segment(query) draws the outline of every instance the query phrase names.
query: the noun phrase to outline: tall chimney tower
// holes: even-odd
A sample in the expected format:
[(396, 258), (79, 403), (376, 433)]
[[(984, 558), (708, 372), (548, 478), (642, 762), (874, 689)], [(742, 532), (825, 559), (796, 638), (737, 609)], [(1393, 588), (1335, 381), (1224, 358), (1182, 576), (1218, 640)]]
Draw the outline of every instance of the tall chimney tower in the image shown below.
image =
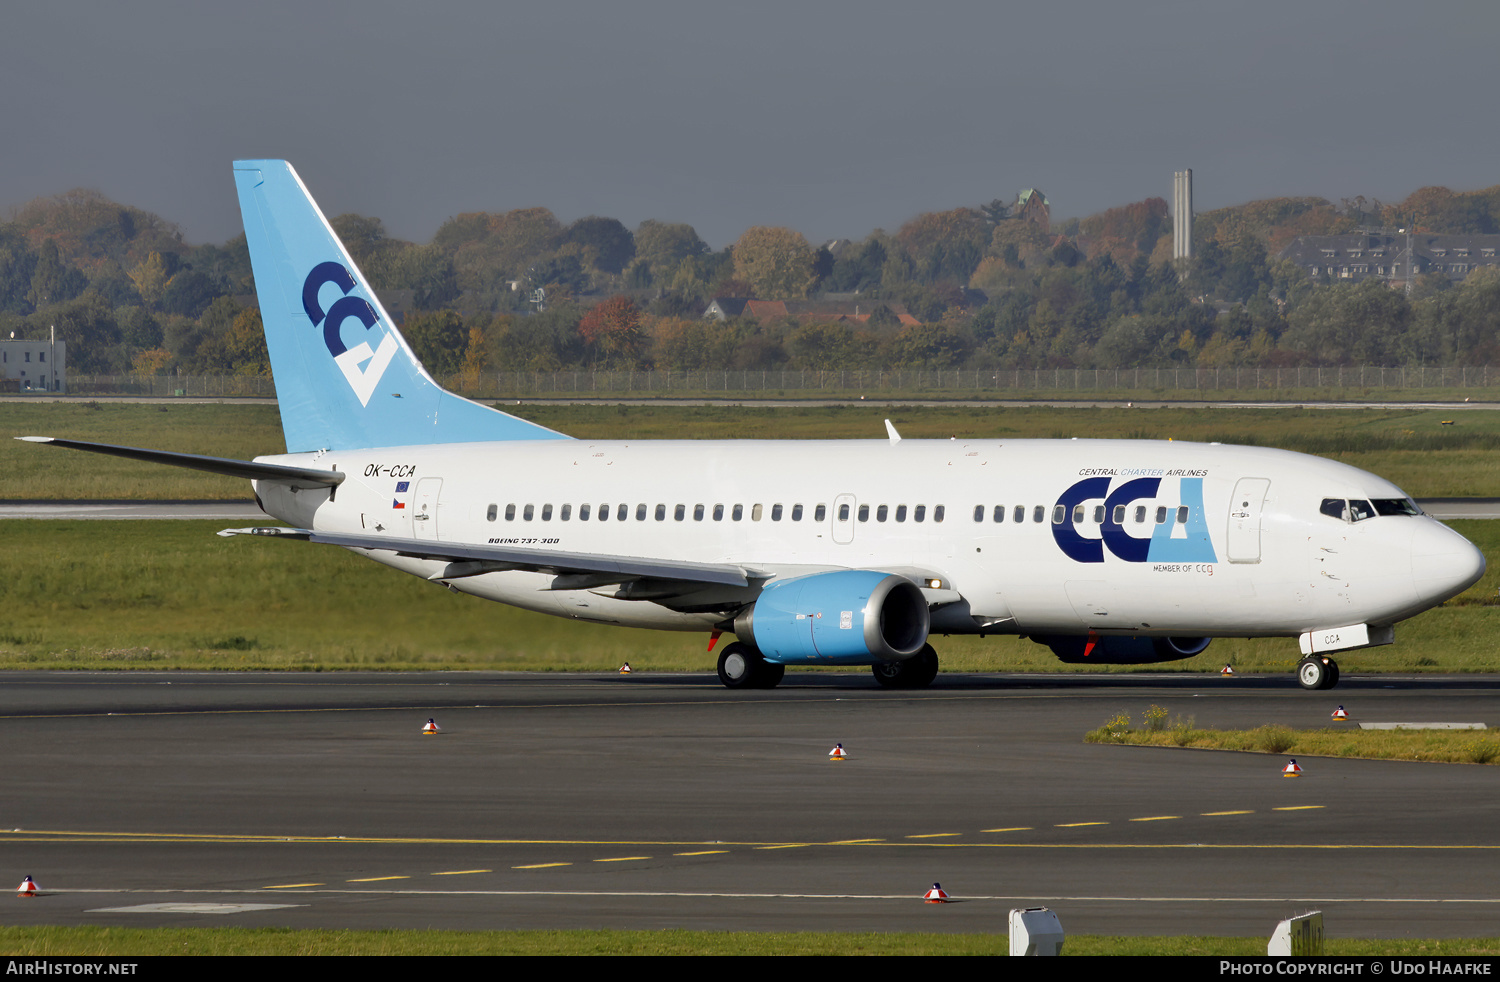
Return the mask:
[(1173, 259), (1190, 259), (1192, 255), (1192, 225), (1193, 219), (1192, 170), (1174, 172), (1173, 203), (1172, 207), (1174, 228)]

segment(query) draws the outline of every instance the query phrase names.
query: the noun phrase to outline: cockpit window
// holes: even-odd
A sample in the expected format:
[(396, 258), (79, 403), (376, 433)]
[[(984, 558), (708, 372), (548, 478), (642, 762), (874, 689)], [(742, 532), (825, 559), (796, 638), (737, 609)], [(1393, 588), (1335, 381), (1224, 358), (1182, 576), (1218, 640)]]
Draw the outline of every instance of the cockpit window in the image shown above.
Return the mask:
[(1393, 515), (1421, 515), (1420, 510), (1410, 498), (1399, 498), (1397, 499), (1374, 499), (1372, 503), (1377, 513), (1382, 516)]
[(1349, 499), (1350, 522), (1356, 522), (1375, 517), (1376, 513), (1374, 508), (1369, 501), (1361, 499)]
[(1344, 499), (1324, 498), (1320, 507), (1320, 512), (1325, 515), (1343, 520), (1346, 520), (1347, 514), (1347, 507)]

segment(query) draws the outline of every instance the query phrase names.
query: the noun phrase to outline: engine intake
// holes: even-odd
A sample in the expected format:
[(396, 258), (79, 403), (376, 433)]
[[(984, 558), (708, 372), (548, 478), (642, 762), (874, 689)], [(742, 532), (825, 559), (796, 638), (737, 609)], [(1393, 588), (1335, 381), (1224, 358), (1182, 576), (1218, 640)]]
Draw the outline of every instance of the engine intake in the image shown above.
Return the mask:
[(812, 574), (768, 583), (754, 604), (734, 620), (735, 634), (758, 649), (768, 662), (779, 664), (839, 663), (860, 664), (905, 660), (919, 653), (926, 642), (930, 625), (927, 603), (918, 587), (903, 577), (878, 571), (854, 570)]

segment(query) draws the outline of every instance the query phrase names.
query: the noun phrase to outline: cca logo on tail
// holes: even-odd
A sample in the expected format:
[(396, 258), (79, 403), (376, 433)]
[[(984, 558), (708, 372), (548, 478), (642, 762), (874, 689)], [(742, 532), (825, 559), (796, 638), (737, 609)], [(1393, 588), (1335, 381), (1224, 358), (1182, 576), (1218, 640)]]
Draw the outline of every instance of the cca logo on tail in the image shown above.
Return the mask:
[[(347, 294), (357, 285), (349, 270), (339, 262), (329, 261), (318, 264), (310, 272), (303, 283), (302, 298), (305, 312), (314, 327), (322, 326), (325, 345), (362, 405), (365, 407), (399, 347), (393, 334), (383, 331), (377, 348), (373, 350), (364, 339), (352, 347), (345, 345), (341, 333), (344, 322), (351, 317), (357, 319), (367, 331), (374, 328), (380, 319), (368, 300)], [(327, 283), (337, 286), (343, 295), (325, 312), (320, 301), (320, 291)]]

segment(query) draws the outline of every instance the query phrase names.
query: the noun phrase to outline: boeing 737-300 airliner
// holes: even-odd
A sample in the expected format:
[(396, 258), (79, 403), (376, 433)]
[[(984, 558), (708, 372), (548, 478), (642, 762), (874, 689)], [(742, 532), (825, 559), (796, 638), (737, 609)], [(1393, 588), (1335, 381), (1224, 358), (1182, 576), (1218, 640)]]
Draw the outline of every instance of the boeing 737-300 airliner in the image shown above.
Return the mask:
[(938, 672), (932, 634), (1021, 634), (1074, 663), (1144, 663), (1191, 657), (1221, 636), (1298, 638), (1303, 656), (1296, 675), (1306, 689), (1329, 688), (1339, 679), (1331, 653), (1393, 642), (1395, 624), (1445, 601), (1479, 580), (1486, 562), (1472, 543), (1420, 511), (1401, 489), (1375, 475), (1326, 459), (1273, 449), (1139, 440), (904, 440), (888, 425), (888, 439), (864, 441), (580, 441), (444, 391), (424, 370), (291, 166), (282, 160), (236, 161), (234, 169), (288, 452), (244, 461), (39, 437), (23, 439), (247, 477), (264, 511), (291, 526), (225, 530), (336, 545), (461, 593), (586, 622), (736, 635), (718, 654), (718, 677), (731, 688), (775, 686), (788, 665), (870, 665), (883, 686), (926, 686)]

